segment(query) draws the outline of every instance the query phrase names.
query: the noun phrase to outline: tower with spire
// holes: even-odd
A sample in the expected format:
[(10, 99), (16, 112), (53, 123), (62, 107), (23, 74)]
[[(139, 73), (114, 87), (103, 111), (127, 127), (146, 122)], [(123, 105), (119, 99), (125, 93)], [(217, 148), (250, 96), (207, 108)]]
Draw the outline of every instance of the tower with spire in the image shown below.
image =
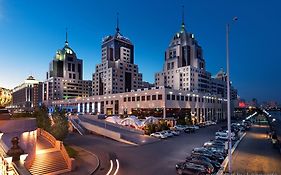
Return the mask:
[(66, 28), (65, 37), (65, 43), (63, 48), (57, 50), (53, 59), (49, 65), (49, 70), (46, 75), (46, 80), (44, 83), (44, 101), (50, 101), (55, 100), (68, 99), (77, 97), (81, 97), (90, 96), (92, 91), (91, 86), (92, 82), (88, 80), (83, 80), (83, 59), (78, 59), (76, 54), (72, 48), (70, 48), (68, 40), (68, 32)]
[(102, 53), (101, 64), (96, 65), (96, 69), (93, 75), (93, 95), (99, 95), (119, 93), (124, 92), (128, 92), (134, 89), (140, 88), (142, 84), (142, 74), (138, 70), (138, 66), (134, 64), (134, 46), (132, 42), (128, 38), (123, 36), (120, 31), (119, 20), (119, 13), (117, 13), (116, 18), (116, 30), (114, 35), (106, 36), (102, 41)]
[(165, 52), (165, 60), (162, 72), (155, 73), (155, 82), (156, 86), (166, 86), (170, 87), (174, 89), (191, 91), (206, 92), (210, 92), (209, 85), (211, 74), (205, 70), (205, 61), (203, 55), (203, 50), (197, 41), (192, 33), (187, 32), (185, 25), (184, 6), (182, 6), (181, 19), (181, 24), (180, 31), (176, 32), (172, 38)]

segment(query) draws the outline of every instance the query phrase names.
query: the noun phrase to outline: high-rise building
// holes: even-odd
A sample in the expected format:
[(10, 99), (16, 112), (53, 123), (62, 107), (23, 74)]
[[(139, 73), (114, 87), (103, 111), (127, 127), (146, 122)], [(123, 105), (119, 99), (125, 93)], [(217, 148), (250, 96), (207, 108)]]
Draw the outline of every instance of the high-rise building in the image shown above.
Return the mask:
[(182, 21), (181, 30), (174, 35), (168, 47), (165, 52), (165, 61), (163, 71), (155, 74), (155, 86), (163, 86), (178, 90), (185, 90), (190, 91), (197, 92), (210, 93), (210, 84), (211, 74), (205, 70), (205, 61), (203, 55), (203, 50), (195, 38), (193, 34), (187, 32), (185, 26), (184, 21), (184, 17), (182, 17)]
[(43, 83), (37, 80), (32, 76), (29, 76), (24, 82), (24, 83), (18, 86), (13, 89), (12, 98), (12, 105), (14, 109), (19, 109), (25, 111), (31, 111), (35, 108), (41, 105), (42, 101), (42, 87)]
[(102, 63), (97, 65), (96, 66), (96, 70), (93, 74), (93, 81), (92, 83), (93, 95), (99, 95), (119, 93), (125, 92), (129, 92), (142, 86), (142, 75), (143, 74), (139, 73), (138, 66), (134, 62), (134, 46), (132, 42), (127, 38), (123, 36), (120, 32), (118, 22), (118, 17), (117, 22), (116, 32), (114, 35), (105, 37), (102, 42)]
[(69, 46), (66, 32), (66, 37), (65, 46), (57, 51), (53, 59), (50, 63), (49, 67), (49, 71), (46, 76), (46, 80), (44, 84), (44, 101), (48, 101), (64, 99), (68, 99), (78, 97), (86, 97), (91, 95), (91, 85), (93, 83), (89, 80), (83, 80), (83, 60), (77, 58), (76, 54)]

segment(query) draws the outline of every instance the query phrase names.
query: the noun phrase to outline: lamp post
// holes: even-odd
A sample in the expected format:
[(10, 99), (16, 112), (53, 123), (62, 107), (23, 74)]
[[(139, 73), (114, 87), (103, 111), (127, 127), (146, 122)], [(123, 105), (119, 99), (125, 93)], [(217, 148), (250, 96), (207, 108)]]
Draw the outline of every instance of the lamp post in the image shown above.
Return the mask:
[[(232, 172), (232, 158), (231, 151), (232, 147), (231, 132), (231, 119), (230, 102), (230, 78), (229, 54), (229, 39), (230, 25), (228, 22), (226, 25), (226, 54), (227, 72), (227, 114), (228, 138), (228, 166), (229, 172), (227, 173), (231, 174)], [(237, 21), (238, 18), (234, 16), (233, 21)]]

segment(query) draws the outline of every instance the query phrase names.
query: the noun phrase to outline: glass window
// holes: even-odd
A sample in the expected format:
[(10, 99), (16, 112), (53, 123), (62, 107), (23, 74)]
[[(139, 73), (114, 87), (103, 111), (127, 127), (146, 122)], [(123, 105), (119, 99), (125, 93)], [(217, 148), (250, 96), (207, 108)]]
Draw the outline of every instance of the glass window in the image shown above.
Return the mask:
[(181, 101), (184, 101), (184, 96), (181, 96)]
[(156, 95), (152, 95), (152, 100), (156, 100)]
[(151, 100), (150, 99), (150, 95), (147, 96), (147, 101)]
[(170, 100), (170, 94), (167, 94), (167, 100)]
[(177, 96), (177, 101), (181, 100), (180, 99), (180, 96), (178, 94)]
[(140, 101), (140, 96), (137, 96), (137, 101)]
[(126, 102), (126, 97), (124, 97), (123, 101)]
[(128, 102), (132, 101), (131, 100), (131, 97), (128, 97)]
[(175, 95), (172, 95), (172, 100), (175, 100)]
[(158, 100), (162, 100), (162, 94), (159, 94), (158, 96)]
[(135, 97), (132, 97), (132, 101), (135, 101)]
[(141, 101), (145, 101), (145, 96), (142, 96), (141, 99)]

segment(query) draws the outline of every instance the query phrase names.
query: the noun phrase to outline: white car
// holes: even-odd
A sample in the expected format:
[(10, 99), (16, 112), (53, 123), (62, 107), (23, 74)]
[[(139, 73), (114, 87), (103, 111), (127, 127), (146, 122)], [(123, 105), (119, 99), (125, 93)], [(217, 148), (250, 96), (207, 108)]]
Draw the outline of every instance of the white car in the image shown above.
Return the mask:
[[(215, 138), (216, 139), (228, 140), (228, 135), (222, 136), (224, 135), (216, 135)], [(235, 140), (235, 137), (231, 136), (231, 140)]]
[(170, 137), (174, 136), (172, 132), (169, 130), (165, 130), (160, 133), (162, 133), (168, 137)]
[(176, 136), (180, 135), (180, 132), (176, 130), (172, 130), (171, 133)]
[(149, 135), (157, 138), (159, 138), (163, 139), (167, 138), (167, 136), (159, 132), (156, 132)]
[(215, 125), (216, 125), (216, 122), (212, 121), (206, 121), (205, 124), (206, 126)]
[(200, 128), (198, 126), (194, 125), (187, 125), (186, 128), (198, 130)]
[(181, 125), (176, 125), (173, 127), (177, 130), (182, 131), (186, 129), (186, 128)]
[[(216, 132), (215, 135), (218, 136), (227, 136), (228, 135), (228, 131), (224, 132)], [(233, 138), (235, 135), (235, 133), (232, 132), (231, 135)]]

